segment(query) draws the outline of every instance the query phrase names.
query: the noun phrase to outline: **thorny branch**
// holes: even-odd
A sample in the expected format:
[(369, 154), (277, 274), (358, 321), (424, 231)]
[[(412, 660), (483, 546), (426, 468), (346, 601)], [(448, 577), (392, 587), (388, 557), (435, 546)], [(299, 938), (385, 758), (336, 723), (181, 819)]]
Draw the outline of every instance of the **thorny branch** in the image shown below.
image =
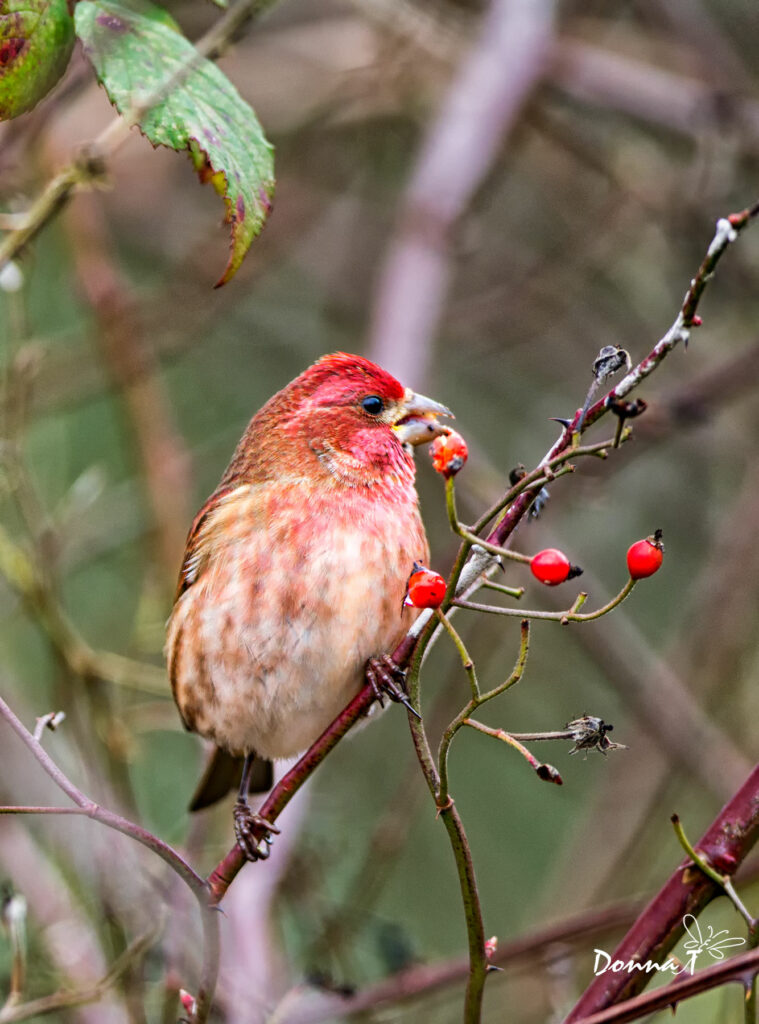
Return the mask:
[[(648, 958), (660, 963), (684, 933), (683, 917), (687, 914), (698, 915), (706, 905), (723, 891), (723, 885), (715, 881), (687, 859), (677, 869), (643, 911), (612, 954), (612, 960), (645, 962)], [(759, 837), (759, 766), (757, 766), (737, 793), (727, 804), (696, 845), (695, 849), (703, 859), (723, 877), (731, 877)], [(607, 972), (594, 979), (566, 1019), (566, 1024), (577, 1024), (607, 1007), (630, 998), (643, 988), (650, 976), (641, 977), (641, 972)], [(627, 1020), (632, 1018), (610, 1016), (602, 1020)], [(702, 969), (695, 978), (696, 983), (707, 974)]]

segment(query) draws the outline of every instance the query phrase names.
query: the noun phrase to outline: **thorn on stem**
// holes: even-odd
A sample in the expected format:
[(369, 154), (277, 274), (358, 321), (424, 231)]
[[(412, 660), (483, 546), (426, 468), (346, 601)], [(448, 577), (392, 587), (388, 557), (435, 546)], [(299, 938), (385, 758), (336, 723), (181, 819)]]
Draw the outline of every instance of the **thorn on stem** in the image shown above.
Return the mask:
[(442, 813), (450, 809), (454, 806), (454, 799), (449, 794), (444, 804), (437, 804), (436, 815), (436, 821)]

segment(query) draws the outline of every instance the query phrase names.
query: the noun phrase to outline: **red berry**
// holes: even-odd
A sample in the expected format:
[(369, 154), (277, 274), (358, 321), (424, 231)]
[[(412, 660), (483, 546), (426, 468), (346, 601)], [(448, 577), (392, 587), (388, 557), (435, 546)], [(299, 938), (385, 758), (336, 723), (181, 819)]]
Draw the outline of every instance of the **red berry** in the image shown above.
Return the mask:
[(632, 579), (637, 580), (648, 577), (656, 573), (662, 564), (664, 550), (661, 530), (657, 530), (654, 535), (636, 542), (627, 550), (627, 567)]
[(573, 566), (562, 552), (557, 549), (550, 548), (540, 551), (531, 558), (530, 567), (533, 574), (540, 582), (550, 586), (557, 585), (571, 578), (581, 575), (583, 570), (577, 566)]
[(419, 608), (437, 608), (441, 604), (446, 592), (446, 581), (440, 574), (415, 564), (414, 571), (409, 578), (404, 604)]
[(430, 445), (430, 453), (434, 469), (447, 477), (455, 475), (464, 465), (468, 457), (468, 450), (466, 442), (460, 434), (450, 429), (447, 433), (438, 436)]

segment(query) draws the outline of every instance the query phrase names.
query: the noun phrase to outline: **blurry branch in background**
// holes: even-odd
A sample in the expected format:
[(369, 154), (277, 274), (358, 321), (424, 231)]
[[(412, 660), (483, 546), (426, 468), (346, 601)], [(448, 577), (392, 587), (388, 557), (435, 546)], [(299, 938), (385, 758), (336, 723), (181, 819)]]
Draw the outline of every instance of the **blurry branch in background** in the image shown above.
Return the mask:
[(690, 137), (700, 137), (706, 128), (719, 123), (726, 109), (741, 138), (742, 144), (748, 152), (759, 152), (759, 103), (755, 99), (730, 96), (708, 83), (586, 42), (565, 37), (556, 44), (549, 74), (550, 81), (578, 101), (609, 109), (614, 109)]
[(186, 885), (196, 900), (200, 913), (203, 936), (203, 959), (197, 997), (197, 1008), (194, 1019), (199, 1024), (207, 1019), (215, 987), (219, 964), (219, 927), (218, 916), (209, 905), (207, 884), (174, 849), (145, 829), (92, 801), (74, 785), (49, 756), (39, 742), (24, 726), (4, 700), (0, 697), (0, 716), (22, 741), (51, 779), (75, 804), (75, 808), (21, 807), (8, 806), (0, 808), (0, 814), (28, 813), (36, 814), (80, 813), (133, 839), (161, 858)]
[(67, 616), (38, 561), (0, 526), (0, 574), (18, 595), (33, 620), (42, 627), (56, 652), (75, 675), (91, 680), (100, 680), (154, 694), (166, 695), (165, 671), (161, 668), (137, 661), (113, 652), (95, 650), (90, 647)]
[(397, 225), (379, 275), (370, 326), (369, 356), (405, 380), (425, 381), (431, 367), (431, 344), (442, 313), (452, 273), (451, 256), (452, 232), (500, 153), (503, 141), (516, 123), (524, 105), (544, 75), (553, 34), (554, 0), (492, 0), (482, 23), (477, 40), (466, 55), (423, 142), (397, 216)]
[[(284, 1024), (324, 1024), (337, 1018), (343, 1019), (375, 1010), (381, 1011), (444, 989), (465, 980), (469, 971), (468, 958), (457, 957), (434, 964), (414, 965), (353, 994), (328, 993), (314, 989), (292, 990), (282, 999), (282, 1007), (289, 1007), (282, 1017)], [(567, 945), (600, 938), (628, 925), (633, 919), (640, 906), (636, 901), (626, 901), (578, 914), (506, 942), (499, 942), (489, 959), (494, 968), (513, 970), (521, 966), (533, 966), (542, 953), (561, 959), (568, 954)], [(492, 982), (497, 983), (498, 978), (494, 973)]]
[(119, 980), (125, 972), (146, 955), (158, 936), (159, 929), (153, 928), (134, 940), (114, 962), (109, 970), (100, 980), (88, 987), (78, 990), (65, 989), (53, 994), (0, 1009), (0, 1024), (10, 1024), (62, 1010), (100, 1001)]
[(147, 342), (136, 299), (114, 262), (101, 207), (96, 196), (91, 194), (80, 197), (74, 217), (69, 210), (64, 223), (71, 241), (79, 286), (95, 314), (96, 324), (94, 335), (110, 378), (122, 400), (136, 448), (138, 462), (157, 536), (154, 545), (158, 571), (155, 578), (173, 591), (172, 581), (181, 558), (186, 532), (186, 523), (191, 520), (190, 499), (189, 457), (171, 416), (170, 405), (161, 380), (155, 351)]

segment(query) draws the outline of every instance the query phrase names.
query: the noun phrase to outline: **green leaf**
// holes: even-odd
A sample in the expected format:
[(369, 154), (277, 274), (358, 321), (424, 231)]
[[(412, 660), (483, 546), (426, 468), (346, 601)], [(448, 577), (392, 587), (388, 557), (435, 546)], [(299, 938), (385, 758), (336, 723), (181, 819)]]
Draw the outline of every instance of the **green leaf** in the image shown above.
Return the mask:
[(0, 0), (0, 120), (5, 120), (29, 110), (51, 90), (67, 67), (75, 41), (74, 24), (65, 0)]
[[(139, 128), (153, 144), (188, 152), (202, 183), (211, 182), (225, 201), (227, 222), (232, 225), (231, 251), (227, 266), (217, 286), (226, 283), (238, 269), (254, 237), (259, 234), (271, 208), (274, 187), (273, 152), (254, 113), (226, 77), (213, 63), (200, 57), (166, 12), (146, 2), (138, 12), (111, 0), (80, 0), (75, 11), (76, 29), (89, 58), (112, 103), (122, 115), (135, 117)], [(152, 102), (147, 111), (138, 108)]]

